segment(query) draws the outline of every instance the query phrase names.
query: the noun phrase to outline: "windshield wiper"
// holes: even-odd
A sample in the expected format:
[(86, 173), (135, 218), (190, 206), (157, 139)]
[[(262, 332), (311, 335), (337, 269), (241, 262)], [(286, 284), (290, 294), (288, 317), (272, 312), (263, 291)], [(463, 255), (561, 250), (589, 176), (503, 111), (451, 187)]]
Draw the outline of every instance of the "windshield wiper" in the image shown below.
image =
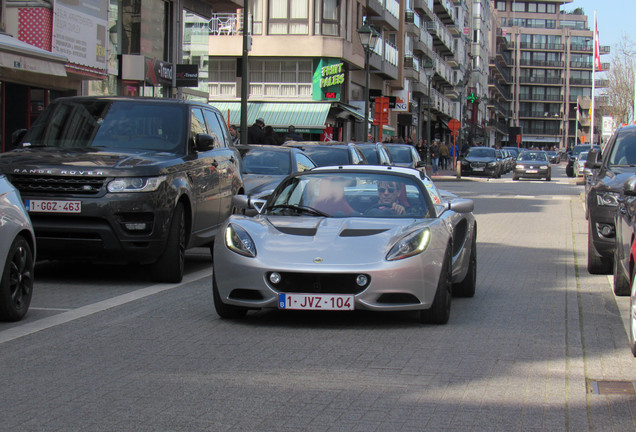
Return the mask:
[(320, 216), (329, 217), (329, 215), (319, 210), (309, 206), (294, 205), (284, 204), (277, 204), (279, 205), (274, 205), (267, 208), (266, 210), (272, 210), (280, 208), (281, 209), (289, 209), (297, 211), (301, 213), (307, 213)]

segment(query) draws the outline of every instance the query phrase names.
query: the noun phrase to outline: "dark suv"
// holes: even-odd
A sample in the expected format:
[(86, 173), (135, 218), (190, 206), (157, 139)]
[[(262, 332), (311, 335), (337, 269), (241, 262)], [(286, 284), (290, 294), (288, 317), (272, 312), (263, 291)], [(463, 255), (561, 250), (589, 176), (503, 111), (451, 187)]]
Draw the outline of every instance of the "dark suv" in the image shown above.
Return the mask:
[(19, 190), (34, 226), (38, 247), (38, 257), (45, 259), (65, 259), (150, 264), (153, 280), (164, 282), (180, 282), (183, 275), (185, 251), (189, 247), (212, 246), (217, 229), (233, 210), (232, 196), (243, 191), (239, 153), (230, 143), (230, 136), (219, 110), (205, 104), (173, 99), (102, 97), (73, 97), (56, 99), (37, 120), (29, 131), (21, 130), (14, 133), (15, 150), (0, 155), (0, 169)]
[(590, 151), (586, 160), (586, 168), (594, 170), (594, 174), (588, 179), (586, 202), (586, 208), (588, 219), (588, 271), (593, 274), (610, 274), (613, 270), (616, 235), (615, 222), (614, 218), (626, 180), (636, 172), (636, 125), (619, 128), (608, 142), (601, 155), (599, 150)]

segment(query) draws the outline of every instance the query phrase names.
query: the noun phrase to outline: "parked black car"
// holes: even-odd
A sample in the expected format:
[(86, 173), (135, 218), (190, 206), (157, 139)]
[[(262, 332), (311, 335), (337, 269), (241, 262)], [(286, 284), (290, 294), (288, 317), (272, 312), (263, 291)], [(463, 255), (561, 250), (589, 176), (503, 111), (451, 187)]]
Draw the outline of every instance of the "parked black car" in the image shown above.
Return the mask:
[(358, 147), (364, 155), (367, 160), (368, 164), (373, 165), (381, 165), (390, 166), (394, 164), (390, 153), (385, 144), (380, 142), (375, 143), (355, 143), (356, 147)]
[(419, 154), (413, 145), (407, 144), (390, 143), (385, 145), (391, 155), (394, 165), (399, 166), (408, 167), (417, 169), (426, 174), (426, 161), (421, 160)]
[(570, 153), (568, 151), (568, 161), (566, 167), (566, 175), (569, 177), (574, 177), (575, 173), (574, 172), (574, 164), (578, 156), (581, 152), (588, 151), (595, 149), (600, 151), (600, 146), (596, 145), (593, 146), (588, 144), (586, 145), (578, 145), (574, 146)]
[(593, 274), (607, 274), (611, 273), (616, 262), (615, 256), (616, 250), (616, 230), (614, 218), (625, 183), (636, 171), (636, 124), (618, 129), (608, 142), (601, 156), (599, 150), (591, 150), (586, 161), (586, 168), (597, 171), (588, 180), (586, 202), (586, 208), (588, 219), (588, 271)]
[(615, 250), (613, 272), (614, 277), (613, 288), (616, 295), (630, 295), (632, 275), (635, 266), (633, 261), (632, 252), (636, 235), (636, 176), (632, 176), (627, 179), (623, 185), (623, 190), (618, 200), (617, 210), (614, 214), (614, 223), (616, 230)]
[(206, 104), (174, 99), (103, 97), (58, 98), (42, 113), (29, 131), (17, 131), (14, 136), (17, 149), (0, 155), (0, 171), (5, 174), (20, 192), (35, 228), (39, 259), (63, 259), (150, 264), (153, 280), (164, 282), (178, 282), (182, 279), (186, 248), (201, 246), (211, 247), (218, 227), (233, 212), (232, 199), (234, 194), (243, 193), (239, 153), (230, 143), (229, 133), (220, 111)]
[(237, 145), (242, 158), (242, 171), (246, 194), (250, 200), (249, 207), (246, 211), (246, 215), (252, 215), (257, 213), (280, 182), (290, 174), (307, 171), (317, 166), (310, 157), (298, 148), (273, 145)]
[(527, 150), (521, 152), (517, 158), (513, 174), (513, 181), (517, 181), (521, 178), (545, 179), (547, 181), (551, 181), (551, 166), (548, 156), (545, 151), (535, 150)]
[(319, 166), (334, 166), (345, 165), (368, 164), (368, 161), (360, 149), (353, 143), (331, 142), (306, 142), (289, 141), (282, 144), (285, 146), (298, 148), (302, 150)]
[(461, 175), (483, 175), (495, 178), (501, 177), (502, 167), (497, 157), (496, 151), (494, 148), (486, 147), (471, 147), (461, 161)]

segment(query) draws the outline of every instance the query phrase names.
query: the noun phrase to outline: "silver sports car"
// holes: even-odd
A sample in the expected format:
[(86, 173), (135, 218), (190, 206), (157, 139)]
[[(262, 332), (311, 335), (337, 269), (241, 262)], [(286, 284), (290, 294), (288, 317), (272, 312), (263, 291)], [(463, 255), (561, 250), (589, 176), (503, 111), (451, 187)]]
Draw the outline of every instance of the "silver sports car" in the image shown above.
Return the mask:
[[(216, 312), (223, 318), (240, 318), (250, 309), (351, 310), (403, 311), (417, 310), (421, 322), (444, 324), (449, 320), (452, 294), (472, 297), (475, 291), (476, 275), (476, 222), (472, 213), (474, 201), (440, 193), (428, 177), (413, 168), (359, 165), (335, 167), (324, 167), (288, 176), (272, 194), (259, 214), (253, 217), (233, 214), (223, 225), (214, 247), (213, 293)], [(246, 196), (236, 196), (235, 205), (245, 207), (249, 201)]]
[(27, 312), (31, 301), (34, 278), (34, 267), (36, 248), (34, 230), (19, 193), (4, 175), (0, 175), (0, 265), (2, 269), (0, 276), (0, 321), (17, 321), (23, 318)]

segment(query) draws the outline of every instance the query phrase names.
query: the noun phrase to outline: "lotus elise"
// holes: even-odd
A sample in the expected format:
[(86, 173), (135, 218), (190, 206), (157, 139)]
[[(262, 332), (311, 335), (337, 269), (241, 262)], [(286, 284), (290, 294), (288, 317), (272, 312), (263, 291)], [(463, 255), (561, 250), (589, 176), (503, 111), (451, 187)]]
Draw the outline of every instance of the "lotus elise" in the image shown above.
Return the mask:
[[(354, 166), (324, 167), (290, 175), (280, 183), (256, 216), (233, 215), (226, 220), (215, 242), (212, 284), (215, 309), (221, 318), (241, 318), (250, 310), (273, 308), (284, 310), (333, 310), (416, 311), (420, 322), (444, 324), (449, 320), (452, 295), (470, 297), (474, 296), (476, 281), (476, 222), (472, 213), (474, 204), (472, 200), (441, 193), (425, 174), (411, 168), (358, 165)], [(234, 198), (235, 207), (250, 208), (249, 196), (239, 195)]]

